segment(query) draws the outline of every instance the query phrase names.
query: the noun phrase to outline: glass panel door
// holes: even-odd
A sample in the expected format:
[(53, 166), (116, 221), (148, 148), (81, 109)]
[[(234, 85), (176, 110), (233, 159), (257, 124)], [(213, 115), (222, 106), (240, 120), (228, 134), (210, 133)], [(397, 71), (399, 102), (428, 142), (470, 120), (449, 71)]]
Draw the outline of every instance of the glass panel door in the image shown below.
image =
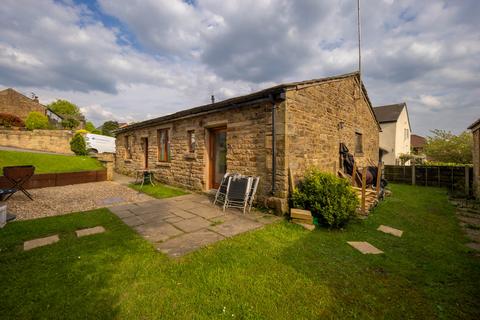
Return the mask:
[(227, 164), (226, 157), (227, 153), (226, 136), (226, 128), (222, 128), (218, 129), (211, 130), (211, 149), (212, 153), (211, 162), (211, 172), (210, 176), (211, 182), (211, 187), (218, 188), (221, 182), (222, 178), (226, 172), (227, 168)]

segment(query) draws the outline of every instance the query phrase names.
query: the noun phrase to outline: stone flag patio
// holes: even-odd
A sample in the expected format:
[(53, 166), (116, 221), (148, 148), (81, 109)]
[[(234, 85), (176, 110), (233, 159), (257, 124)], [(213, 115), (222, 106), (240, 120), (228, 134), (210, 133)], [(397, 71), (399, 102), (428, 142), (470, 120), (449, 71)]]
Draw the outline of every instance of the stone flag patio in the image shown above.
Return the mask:
[(220, 240), (263, 227), (265, 225), (282, 219), (273, 215), (260, 213), (254, 210), (250, 213), (243, 214), (239, 211), (231, 209), (224, 212), (218, 207), (212, 205), (207, 196), (195, 194), (188, 195), (165, 199), (159, 199), (132, 204), (110, 207), (109, 209), (125, 223), (134, 229), (146, 239), (154, 244), (158, 250), (172, 257), (178, 257)]

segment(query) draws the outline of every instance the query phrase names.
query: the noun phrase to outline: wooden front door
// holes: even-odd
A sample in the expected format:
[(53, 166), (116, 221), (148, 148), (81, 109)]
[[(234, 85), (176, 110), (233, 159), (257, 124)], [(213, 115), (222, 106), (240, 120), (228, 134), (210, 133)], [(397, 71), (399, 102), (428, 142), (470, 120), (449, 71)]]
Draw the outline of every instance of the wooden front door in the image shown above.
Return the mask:
[(226, 172), (227, 168), (227, 164), (226, 157), (227, 152), (226, 135), (227, 134), (226, 127), (222, 127), (220, 128), (215, 128), (210, 130), (210, 142), (209, 148), (210, 152), (209, 157), (210, 162), (209, 175), (210, 188), (218, 188), (221, 182), (222, 178)]
[(148, 169), (148, 149), (149, 147), (148, 138), (144, 137), (146, 138), (142, 138), (142, 145), (144, 153), (144, 168), (147, 169)]

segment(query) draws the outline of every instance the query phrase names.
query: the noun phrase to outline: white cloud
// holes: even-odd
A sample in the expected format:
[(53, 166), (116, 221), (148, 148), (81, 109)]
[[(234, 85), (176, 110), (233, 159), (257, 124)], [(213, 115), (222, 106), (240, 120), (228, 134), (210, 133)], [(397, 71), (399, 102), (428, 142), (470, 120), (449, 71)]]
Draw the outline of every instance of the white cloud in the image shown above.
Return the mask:
[(420, 95), (420, 102), (429, 107), (437, 107), (441, 105), (441, 103), (439, 99), (433, 96), (429, 95)]
[[(233, 1), (197, 0), (192, 4), (179, 0), (147, 0), (140, 2), (125, 0), (99, 0), (99, 9), (112, 20), (106, 22), (86, 5), (79, 5), (71, 2), (4, 0), (0, 9), (0, 86), (15, 87), (25, 92), (34, 91), (44, 102), (64, 97), (83, 107), (88, 117), (100, 123), (108, 118), (141, 120), (209, 102), (211, 93), (219, 100), (282, 82), (316, 78), (355, 70), (357, 66), (356, 31), (356, 2), (349, 0), (316, 1), (258, 0)], [(480, 1), (373, 1), (362, 1), (363, 64), (364, 78), (371, 98), (376, 105), (407, 101), (414, 130), (423, 134), (434, 125), (455, 131), (462, 130), (478, 115), (478, 101), (480, 97), (480, 23), (475, 13), (480, 11)], [(448, 119), (456, 112), (456, 121)]]

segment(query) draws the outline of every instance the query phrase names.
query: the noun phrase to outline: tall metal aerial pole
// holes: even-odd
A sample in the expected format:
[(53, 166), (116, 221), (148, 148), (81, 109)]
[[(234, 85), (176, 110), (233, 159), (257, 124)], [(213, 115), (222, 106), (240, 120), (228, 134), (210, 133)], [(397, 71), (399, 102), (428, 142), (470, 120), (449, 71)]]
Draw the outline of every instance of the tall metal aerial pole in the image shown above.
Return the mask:
[(358, 44), (358, 69), (360, 80), (360, 84), (361, 82), (361, 39), (361, 32), (360, 13), (360, 0), (357, 0), (357, 24)]

